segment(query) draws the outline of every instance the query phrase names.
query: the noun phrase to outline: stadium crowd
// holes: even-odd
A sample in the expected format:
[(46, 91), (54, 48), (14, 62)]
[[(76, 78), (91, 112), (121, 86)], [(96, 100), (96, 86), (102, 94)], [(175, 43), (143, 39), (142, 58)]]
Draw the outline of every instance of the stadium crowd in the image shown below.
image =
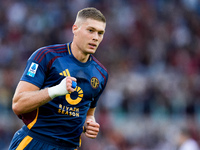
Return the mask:
[(105, 91), (99, 101), (96, 114), (97, 120), (101, 125), (100, 132), (97, 139), (93, 140), (82, 136), (82, 150), (176, 150), (178, 147), (179, 132), (182, 127), (186, 127), (189, 131), (193, 140), (200, 145), (200, 27), (200, 2), (197, 0), (94, 0), (66, 0), (62, 1), (44, 0), (7, 0), (5, 1), (0, 1), (0, 149), (7, 149), (10, 141), (15, 131), (21, 127), (22, 123), (12, 111), (11, 106), (13, 93), (25, 67), (27, 58), (37, 49), (43, 46), (60, 43), (65, 43), (72, 40), (72, 35), (71, 28), (74, 22), (76, 13), (80, 8), (91, 6), (100, 9), (106, 17), (107, 23), (106, 31), (104, 39), (95, 55), (109, 71), (109, 81)]

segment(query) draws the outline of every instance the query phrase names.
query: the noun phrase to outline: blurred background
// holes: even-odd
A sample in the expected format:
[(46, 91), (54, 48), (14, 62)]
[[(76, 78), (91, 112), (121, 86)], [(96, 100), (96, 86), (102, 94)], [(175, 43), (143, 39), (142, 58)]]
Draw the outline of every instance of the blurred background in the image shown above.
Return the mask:
[(7, 149), (14, 133), (22, 126), (22, 122), (16, 117), (11, 108), (11, 104), (13, 93), (22, 74), (28, 58), (35, 50), (43, 46), (61, 43), (66, 43), (72, 41), (72, 33), (71, 28), (75, 20), (77, 11), (85, 7), (91, 6), (100, 9), (107, 19), (107, 24), (105, 36), (95, 56), (107, 69), (109, 73), (109, 80), (106, 88), (98, 103), (98, 107), (96, 113), (96, 120), (100, 123), (101, 127), (100, 132), (97, 139), (93, 140), (86, 138), (83, 134), (81, 150), (176, 150), (180, 142), (180, 132), (183, 127), (187, 129), (190, 134), (192, 139), (200, 145), (200, 0), (61, 0), (57, 1), (53, 0), (1, 0), (0, 3), (0, 150)]

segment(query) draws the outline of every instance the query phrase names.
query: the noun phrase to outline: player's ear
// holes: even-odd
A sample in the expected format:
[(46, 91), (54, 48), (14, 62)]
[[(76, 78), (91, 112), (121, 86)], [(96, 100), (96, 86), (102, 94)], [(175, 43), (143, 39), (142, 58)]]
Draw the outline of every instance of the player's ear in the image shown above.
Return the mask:
[(72, 27), (72, 31), (75, 36), (78, 29), (78, 27), (75, 23)]

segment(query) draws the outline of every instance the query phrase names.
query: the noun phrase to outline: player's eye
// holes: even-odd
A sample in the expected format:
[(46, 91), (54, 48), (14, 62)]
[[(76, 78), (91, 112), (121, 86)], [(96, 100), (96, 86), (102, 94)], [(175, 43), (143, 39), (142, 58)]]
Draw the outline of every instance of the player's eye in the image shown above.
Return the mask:
[(92, 33), (93, 32), (95, 32), (91, 29), (87, 30)]
[(98, 32), (99, 35), (103, 35), (103, 32)]

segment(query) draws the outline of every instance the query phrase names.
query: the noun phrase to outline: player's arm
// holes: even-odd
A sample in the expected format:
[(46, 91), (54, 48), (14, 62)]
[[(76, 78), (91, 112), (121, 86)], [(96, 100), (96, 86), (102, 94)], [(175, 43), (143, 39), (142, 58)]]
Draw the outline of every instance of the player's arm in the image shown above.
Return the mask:
[(12, 106), (13, 111), (18, 115), (30, 112), (43, 105), (53, 99), (54, 97), (64, 95), (68, 93), (69, 92), (74, 92), (74, 90), (72, 87), (72, 81), (75, 81), (76, 83), (76, 79), (72, 77), (67, 77), (63, 79), (60, 84), (57, 85), (49, 88), (41, 89), (33, 84), (30, 83), (25, 81), (20, 81), (16, 89), (15, 93), (13, 97)]
[(85, 123), (85, 135), (90, 138), (96, 138), (98, 134), (100, 126), (96, 121), (94, 116), (95, 110), (95, 108), (90, 108), (87, 113), (87, 115)]
[(38, 107), (46, 103), (51, 100), (51, 97), (49, 97), (48, 92), (48, 90), (46, 89), (41, 90), (36, 86), (30, 83), (24, 81), (20, 81), (17, 87), (13, 98), (12, 107), (13, 111), (18, 115), (29, 112), (34, 110)]

